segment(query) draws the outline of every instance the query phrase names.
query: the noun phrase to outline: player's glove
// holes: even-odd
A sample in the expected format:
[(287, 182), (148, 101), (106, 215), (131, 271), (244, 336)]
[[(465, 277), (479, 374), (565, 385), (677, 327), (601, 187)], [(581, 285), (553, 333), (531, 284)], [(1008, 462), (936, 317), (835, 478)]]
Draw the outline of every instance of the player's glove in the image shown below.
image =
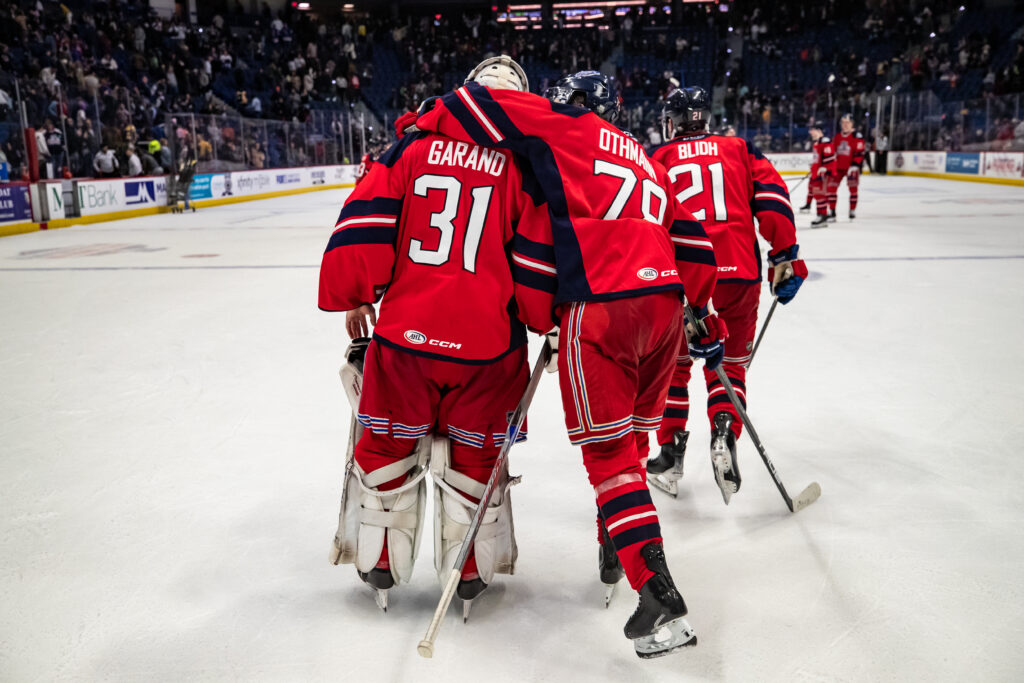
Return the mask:
[(770, 265), (768, 275), (772, 294), (778, 298), (779, 303), (786, 304), (792, 300), (808, 275), (808, 271), (802, 259), (798, 258), (799, 245), (795, 244), (787, 249), (782, 249), (774, 253), (770, 253), (768, 257)]
[(545, 334), (546, 340), (551, 349), (551, 357), (545, 365), (545, 370), (550, 373), (554, 373), (558, 371), (558, 357), (559, 335), (559, 328), (555, 327), (552, 331)]
[(703, 323), (706, 334), (702, 334), (687, 322), (686, 330), (689, 353), (691, 357), (701, 358), (705, 359), (705, 367), (710, 370), (717, 368), (724, 356), (724, 342), (728, 337), (728, 333), (725, 323), (706, 306), (693, 309), (694, 317)]
[(818, 178), (823, 178), (828, 175), (829, 172), (827, 167), (823, 166), (820, 166), (817, 171)]
[(418, 114), (415, 112), (406, 112), (395, 121), (395, 129), (398, 137), (400, 138), (406, 134), (417, 130), (415, 125)]

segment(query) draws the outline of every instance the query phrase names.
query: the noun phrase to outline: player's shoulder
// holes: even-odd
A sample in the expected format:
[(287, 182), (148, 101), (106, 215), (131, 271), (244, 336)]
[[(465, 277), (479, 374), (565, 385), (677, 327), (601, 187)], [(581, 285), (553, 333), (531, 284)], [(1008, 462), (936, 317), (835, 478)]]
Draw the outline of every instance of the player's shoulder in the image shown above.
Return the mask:
[(823, 136), (818, 140), (819, 144), (828, 144), (832, 142), (832, 139), (828, 136)]
[(864, 139), (864, 137), (862, 133), (858, 131), (853, 133), (853, 137), (856, 139)]

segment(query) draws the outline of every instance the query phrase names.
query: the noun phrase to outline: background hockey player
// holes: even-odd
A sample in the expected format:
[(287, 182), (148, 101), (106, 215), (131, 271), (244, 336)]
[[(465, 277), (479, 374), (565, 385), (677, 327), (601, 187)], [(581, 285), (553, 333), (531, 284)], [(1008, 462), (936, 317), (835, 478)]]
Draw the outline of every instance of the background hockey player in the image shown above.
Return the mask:
[[(471, 83), (449, 94), (415, 121), (418, 127), (525, 155), (550, 211), (550, 225), (520, 225), (512, 259), (534, 274), (556, 273), (561, 326), (558, 370), (570, 441), (582, 447), (584, 463), (598, 502), (604, 544), (613, 543), (617, 555), (601, 552), (603, 575), (618, 571), (611, 563), (617, 558), (641, 600), (624, 630), (640, 657), (657, 656), (696, 641), (684, 617), (687, 609), (668, 572), (657, 515), (645, 479), (648, 432), (659, 424), (673, 361), (683, 330), (681, 290), (701, 312), (709, 337), (695, 341), (700, 353), (718, 355), (725, 334), (716, 317), (705, 308), (715, 281), (713, 247), (699, 224), (667, 194), (665, 170), (648, 158), (641, 145), (610, 123), (619, 110), (619, 99), (607, 77), (592, 71), (567, 76), (548, 92), (552, 101), (527, 93), (489, 90)], [(657, 642), (654, 634), (667, 625), (672, 637)]]
[[(667, 96), (662, 116), (666, 143), (653, 153), (653, 158), (664, 165), (672, 182), (671, 193), (702, 223), (713, 245), (719, 274), (712, 299), (716, 311), (728, 328), (723, 367), (741, 401), (746, 402), (746, 369), (755, 332), (762, 274), (757, 231), (769, 242), (769, 278), (772, 290), (782, 304), (792, 301), (808, 272), (798, 256), (793, 212), (786, 186), (773, 166), (755, 146), (741, 138), (708, 134), (712, 100), (702, 87), (675, 89)], [(689, 396), (687, 387), (693, 363), (684, 344), (675, 367), (662, 424), (657, 434), (661, 453), (647, 464), (653, 482), (675, 495), (688, 439)], [(712, 426), (711, 455), (716, 479), (726, 504), (741, 484), (734, 444), (743, 426), (717, 375), (705, 365), (708, 394), (707, 413)]]
[[(829, 197), (838, 197), (838, 187), (845, 176), (849, 192), (849, 218), (854, 219), (858, 202), (859, 182), (860, 174), (866, 157), (866, 143), (861, 133), (854, 130), (853, 116), (848, 113), (843, 116), (840, 121), (841, 131), (835, 138), (834, 147), (836, 155), (836, 175), (830, 179), (834, 187), (830, 188)], [(830, 217), (835, 218), (835, 203), (830, 206)]]
[[(535, 292), (516, 305), (512, 272), (504, 246), (513, 240), (512, 224), (533, 208), (509, 152), (489, 149), (435, 134), (417, 133), (403, 137), (383, 155), (345, 203), (322, 261), (319, 306), (327, 311), (348, 311), (349, 334), (362, 334), (375, 303), (387, 289), (366, 355), (358, 421), (364, 430), (355, 448), (354, 482), (347, 482), (352, 520), (340, 522), (335, 554), (353, 543), (358, 576), (380, 592), (409, 580), (420, 528), (425, 490), (423, 463), (416, 453), (418, 440), (432, 433), (448, 436), (450, 462), (439, 461), (435, 451), (430, 464), (436, 492), (435, 559), (439, 573), (450, 571), (477, 501), (492, 470), (507, 427), (507, 413), (515, 409), (527, 383), (526, 334), (515, 313), (539, 310), (538, 330), (550, 330), (554, 283), (532, 281), (521, 287)], [(516, 554), (507, 491), (499, 487), (462, 575), (457, 594), (468, 602), (484, 589), (495, 571), (512, 572)], [(484, 61), (469, 76), (494, 86), (527, 89), (526, 76), (513, 60), (503, 57)]]
[(813, 142), (812, 155), (807, 201), (800, 211), (805, 212), (810, 210), (812, 195), (815, 201), (817, 216), (811, 223), (812, 227), (823, 227), (826, 223), (835, 221), (834, 212), (830, 218), (830, 209), (834, 211), (835, 203), (835, 186), (831, 185), (831, 179), (836, 175), (836, 158), (835, 149), (831, 139), (824, 134), (824, 124), (816, 121), (809, 127), (809, 133)]

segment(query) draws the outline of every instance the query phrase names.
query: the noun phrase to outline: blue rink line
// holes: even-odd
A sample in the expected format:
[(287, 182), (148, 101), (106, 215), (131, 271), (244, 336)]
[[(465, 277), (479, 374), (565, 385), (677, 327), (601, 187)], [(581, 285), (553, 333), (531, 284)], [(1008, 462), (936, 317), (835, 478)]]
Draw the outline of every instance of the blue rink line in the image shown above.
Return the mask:
[[(260, 269), (305, 269), (320, 268), (320, 265), (212, 265), (202, 266), (106, 266), (84, 267), (40, 267), (0, 268), (0, 272), (58, 272), (81, 271), (149, 271), (172, 270), (237, 270)], [(979, 256), (925, 256), (887, 257), (852, 257), (814, 258), (812, 262), (872, 262), (895, 261), (958, 261), (981, 260), (1007, 260), (1024, 259), (1024, 255), (981, 255)]]
[(821, 258), (815, 257), (811, 259), (814, 262), (869, 262), (892, 261), (955, 261), (978, 260), (1001, 260), (1024, 259), (1024, 255), (980, 255), (978, 256), (924, 256), (886, 257), (830, 257)]

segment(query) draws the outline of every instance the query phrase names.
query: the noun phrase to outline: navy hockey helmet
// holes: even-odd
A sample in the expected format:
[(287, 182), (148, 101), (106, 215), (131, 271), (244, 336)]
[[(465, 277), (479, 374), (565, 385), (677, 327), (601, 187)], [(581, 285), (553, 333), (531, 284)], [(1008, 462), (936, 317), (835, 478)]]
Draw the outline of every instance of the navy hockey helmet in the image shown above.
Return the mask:
[(696, 132), (702, 132), (706, 130), (711, 120), (711, 99), (707, 91), (700, 87), (686, 87), (672, 90), (667, 96), (663, 107), (662, 118), (663, 133), (665, 141), (681, 133)]
[(618, 94), (614, 81), (607, 76), (596, 71), (582, 71), (562, 77), (554, 86), (547, 89), (545, 96), (551, 101), (563, 104), (584, 106), (608, 122), (614, 122), (619, 115), (621, 99)]
[(809, 123), (808, 127), (808, 131), (818, 130), (822, 135), (826, 135), (826, 125), (824, 121), (820, 119), (814, 119)]

